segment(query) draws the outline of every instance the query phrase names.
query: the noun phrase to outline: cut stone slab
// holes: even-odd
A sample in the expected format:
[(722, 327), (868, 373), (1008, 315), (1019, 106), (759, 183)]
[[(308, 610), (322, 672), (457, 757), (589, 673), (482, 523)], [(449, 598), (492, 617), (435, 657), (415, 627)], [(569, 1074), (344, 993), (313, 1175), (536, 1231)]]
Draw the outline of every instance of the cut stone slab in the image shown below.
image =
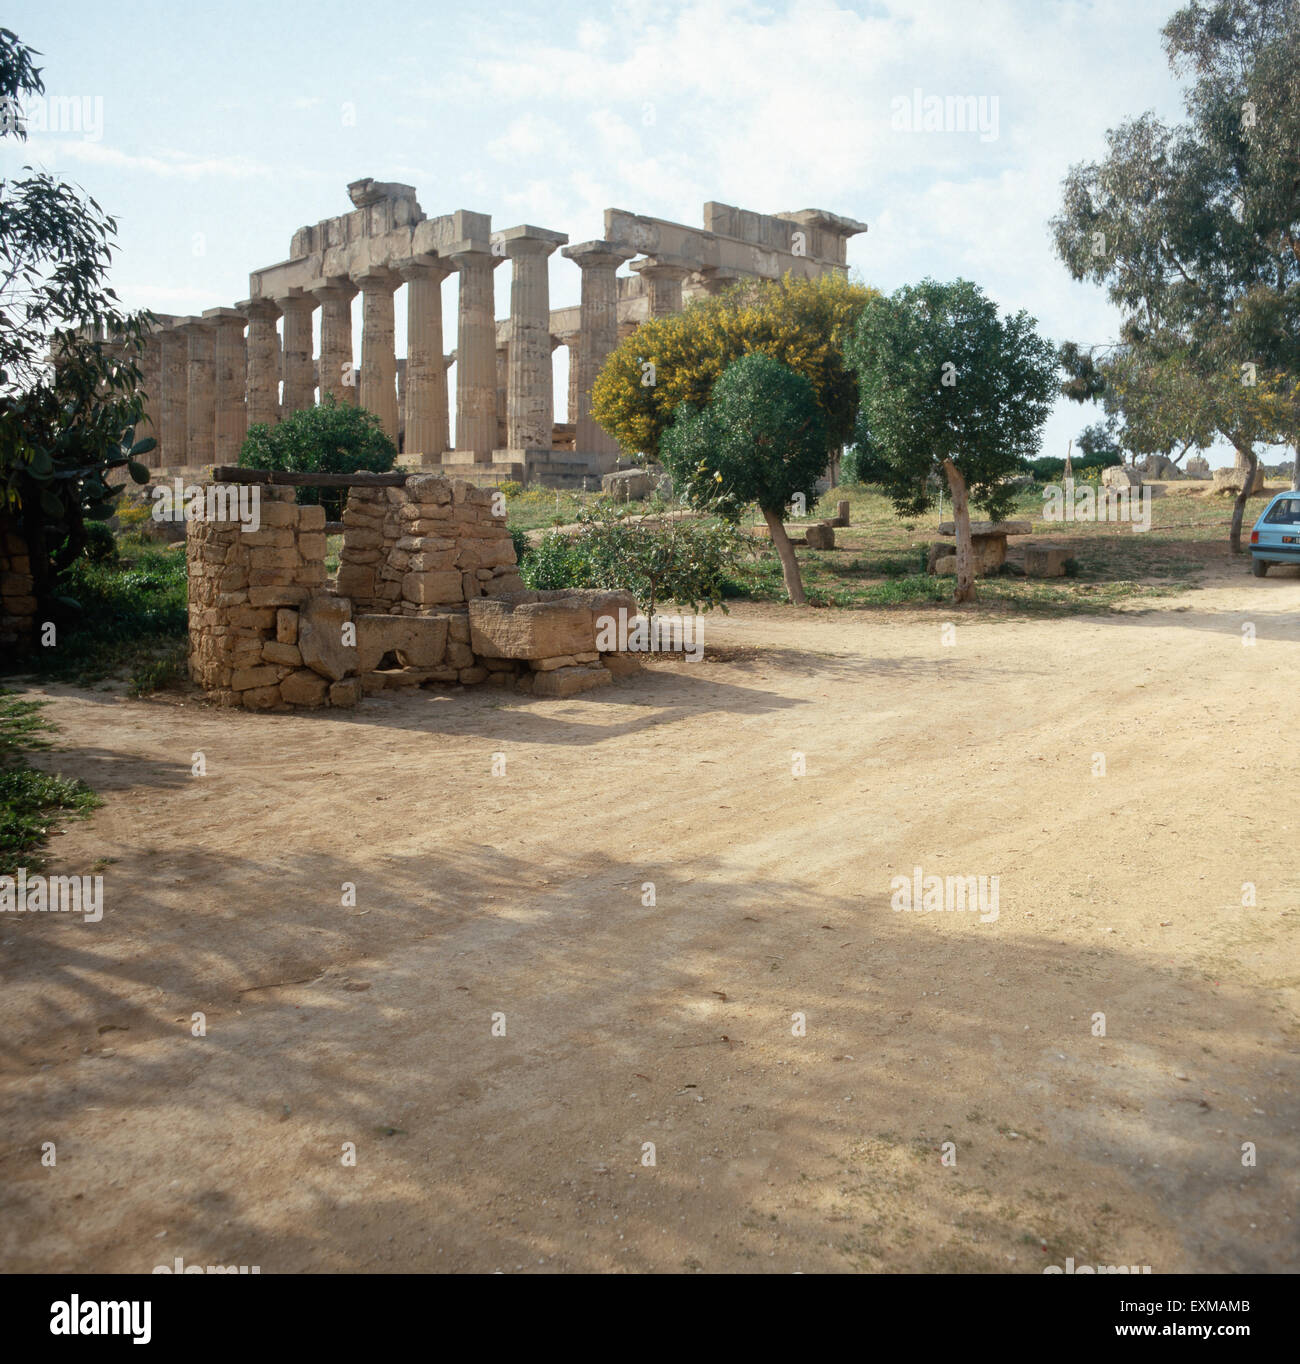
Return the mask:
[(449, 625), (447, 616), (400, 616), (368, 614), (357, 617), (357, 671), (364, 674), (374, 671), (387, 653), (395, 652), (404, 666), (426, 669), (439, 667), (446, 653)]
[(342, 626), (351, 620), (351, 601), (345, 598), (326, 593), (314, 593), (300, 609), (298, 646), (304, 664), (332, 682), (336, 682), (357, 671), (357, 650), (342, 643)]
[(603, 475), (601, 481), (601, 491), (616, 501), (643, 500), (650, 497), (654, 491), (655, 481), (647, 471), (640, 469), (629, 469), (614, 472)]
[(472, 599), (468, 604), (472, 651), (483, 658), (548, 659), (596, 651), (597, 621), (608, 614), (616, 620), (621, 609), (631, 621), (637, 611), (635, 597), (627, 591), (576, 590), (529, 591)]
[(555, 697), (566, 697), (612, 683), (612, 674), (606, 667), (598, 665), (586, 666), (564, 667), (549, 671), (535, 673), (531, 692), (536, 696)]
[(1056, 577), (1065, 576), (1066, 572), (1065, 564), (1070, 554), (1067, 546), (1053, 544), (1043, 544), (1024, 547), (1024, 564), (1026, 576), (1037, 577)]
[(809, 548), (824, 550), (835, 548), (835, 538), (834, 531), (829, 523), (822, 522), (808, 525), (805, 532), (805, 542)]

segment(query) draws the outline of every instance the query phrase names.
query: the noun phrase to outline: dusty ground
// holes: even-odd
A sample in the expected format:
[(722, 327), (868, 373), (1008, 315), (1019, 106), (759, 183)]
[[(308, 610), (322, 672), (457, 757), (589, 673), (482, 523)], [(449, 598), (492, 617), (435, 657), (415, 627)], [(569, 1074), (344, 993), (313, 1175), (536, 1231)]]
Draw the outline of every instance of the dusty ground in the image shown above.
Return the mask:
[[(1296, 1269), (1298, 884), (1294, 699), (1300, 667), (1300, 579), (1251, 580), (1242, 569), (1145, 613), (993, 622), (949, 612), (835, 612), (746, 607), (708, 623), (710, 655), (564, 702), (480, 690), (372, 701), (354, 715), (245, 716), (185, 703), (61, 691), (51, 710), (67, 752), (42, 761), (88, 779), (108, 804), (53, 843), (53, 869), (84, 873), (106, 856), (106, 915), (99, 925), (6, 916), (0, 934), (5, 1026), (0, 1073), (0, 1268), (139, 1271), (172, 1262), (260, 1265), (263, 1273), (313, 1270), (1014, 1271), (1075, 1262), (1203, 1271)], [(928, 873), (999, 876), (999, 919), (892, 911), (889, 880), (919, 865)]]

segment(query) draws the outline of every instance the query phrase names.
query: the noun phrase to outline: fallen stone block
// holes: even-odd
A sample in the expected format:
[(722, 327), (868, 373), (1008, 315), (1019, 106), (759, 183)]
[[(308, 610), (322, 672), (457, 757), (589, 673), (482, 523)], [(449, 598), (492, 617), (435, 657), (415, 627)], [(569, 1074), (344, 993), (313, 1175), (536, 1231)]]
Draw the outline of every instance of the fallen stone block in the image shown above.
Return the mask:
[(1026, 546), (1024, 552), (1024, 564), (1026, 576), (1035, 577), (1058, 577), (1066, 575), (1066, 562), (1069, 557), (1069, 550), (1065, 545), (1038, 545)]
[(534, 673), (532, 691), (534, 695), (556, 698), (572, 696), (611, 683), (612, 675), (607, 667), (597, 665), (561, 668), (551, 671)]

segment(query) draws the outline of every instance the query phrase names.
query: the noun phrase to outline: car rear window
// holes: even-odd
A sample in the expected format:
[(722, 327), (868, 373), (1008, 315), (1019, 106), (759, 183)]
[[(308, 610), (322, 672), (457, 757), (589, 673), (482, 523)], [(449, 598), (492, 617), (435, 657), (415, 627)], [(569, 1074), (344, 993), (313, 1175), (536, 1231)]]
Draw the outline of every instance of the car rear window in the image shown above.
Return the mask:
[(1300, 524), (1300, 498), (1287, 498), (1278, 501), (1269, 509), (1264, 518), (1266, 523)]

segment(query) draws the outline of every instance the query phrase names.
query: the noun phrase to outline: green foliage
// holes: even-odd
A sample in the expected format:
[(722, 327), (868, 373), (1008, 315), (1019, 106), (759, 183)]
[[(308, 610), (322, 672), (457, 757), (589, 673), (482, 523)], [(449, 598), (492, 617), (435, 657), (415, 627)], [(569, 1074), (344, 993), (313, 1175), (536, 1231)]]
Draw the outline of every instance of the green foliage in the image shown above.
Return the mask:
[(531, 553), (532, 549), (527, 530), (512, 524), (509, 529), (516, 556), (517, 563), (522, 564), (526, 556)]
[[(138, 457), (154, 448), (152, 439), (136, 440), (134, 428), (141, 411), (138, 358), (150, 314), (125, 315), (106, 279), (117, 224), (96, 203), (56, 177), (25, 166), (23, 174), (5, 179), (0, 196), (0, 319), (0, 507), (16, 513), (29, 546), (35, 592), (45, 613), (54, 577), (84, 550), (86, 522), (110, 517), (118, 489), (109, 485), (109, 471), (125, 468), (138, 483), (149, 478)], [(9, 30), (0, 30), (0, 138), (26, 139), (17, 111), (25, 97), (43, 95), (44, 85), (30, 49)]]
[(40, 864), (38, 854), (57, 815), (85, 814), (102, 803), (82, 782), (33, 769), (25, 760), (25, 750), (50, 747), (41, 732), (54, 729), (39, 713), (45, 702), (24, 700), (11, 691), (0, 689), (0, 875), (14, 875), (20, 865), (36, 871)]
[[(384, 472), (392, 469), (397, 455), (396, 447), (383, 430), (378, 416), (350, 404), (341, 404), (328, 394), (322, 404), (297, 411), (277, 425), (257, 424), (250, 428), (240, 452), (239, 465), (245, 468), (302, 472), (351, 473), (361, 471)], [(324, 504), (328, 520), (340, 520), (344, 489), (298, 488), (297, 502)]]
[(87, 560), (93, 563), (111, 563), (117, 560), (118, 554), (115, 536), (107, 524), (101, 521), (87, 523), (85, 553)]
[[(148, 546), (126, 550), (119, 545), (119, 560), (95, 563), (84, 557), (74, 562), (59, 578), (50, 616), (57, 630), (55, 647), (39, 648), (30, 656), (12, 663), (47, 677), (87, 685), (119, 672), (127, 672), (138, 693), (152, 678), (173, 677), (183, 668), (187, 637), (187, 580), (184, 547), (165, 549)], [(160, 660), (170, 660), (170, 668), (159, 667)]]
[[(1033, 474), (1036, 479), (1043, 482), (1058, 482), (1063, 478), (1065, 470), (1065, 458), (1044, 456), (1023, 462), (1025, 471)], [(1083, 455), (1072, 459), (1072, 470), (1076, 478), (1083, 482), (1093, 472), (1118, 463), (1118, 456), (1105, 451), (1089, 455)]]
[(737, 510), (750, 502), (785, 519), (795, 494), (803, 494), (809, 508), (816, 502), (814, 484), (826, 466), (827, 432), (812, 384), (805, 376), (758, 351), (731, 363), (714, 386), (710, 403), (700, 410), (687, 403), (678, 408), (661, 444), (662, 458), (684, 500), (703, 510), (721, 504)]
[(857, 401), (856, 376), (844, 361), (842, 347), (858, 316), (874, 292), (837, 274), (799, 281), (788, 275), (782, 282), (747, 281), (714, 298), (693, 300), (682, 312), (648, 320), (610, 354), (592, 389), (591, 411), (629, 454), (661, 455), (661, 440), (683, 403), (698, 409), (709, 403), (715, 385), (728, 366), (750, 353), (763, 353), (803, 375), (812, 385), (826, 433), (825, 455), (850, 437)]
[(678, 517), (652, 521), (619, 517), (608, 505), (599, 505), (583, 514), (581, 531), (571, 537), (557, 532), (548, 533), (521, 563), (521, 573), (528, 587), (539, 589), (582, 588), (624, 588), (633, 592), (643, 609), (651, 615), (662, 600), (672, 600), (698, 611), (722, 604), (724, 585), (746, 549), (746, 538), (730, 521)]
[[(1095, 363), (1108, 408), (1122, 414), (1124, 447), (1139, 453), (1169, 453), (1175, 445), (1203, 447), (1222, 435), (1249, 461), (1257, 444), (1295, 438), (1300, 429), (1300, 179), (1295, 172), (1296, 147), (1300, 144), (1300, 81), (1294, 55), (1300, 44), (1300, 7), (1291, 0), (1195, 0), (1175, 13), (1164, 28), (1165, 50), (1176, 73), (1191, 79), (1185, 90), (1186, 121), (1170, 126), (1148, 113), (1109, 132), (1106, 158), (1070, 168), (1060, 212), (1052, 224), (1058, 253), (1076, 279), (1102, 284), (1123, 315), (1119, 345)], [(1236, 503), (1230, 540), (1238, 548), (1245, 489)], [(1255, 367), (1245, 379), (1243, 363)]]
[(1056, 392), (1057, 354), (1037, 333), (1033, 319), (1023, 312), (1004, 318), (975, 285), (962, 279), (948, 285), (929, 280), (868, 304), (846, 352), (858, 371), (861, 398), (857, 447), (869, 457), (876, 481), (886, 488), (900, 513), (915, 516), (931, 507), (938, 487), (931, 479), (949, 457), (965, 480), (973, 500), (997, 520), (1006, 513), (1011, 494), (1002, 481), (1037, 453), (1041, 429)]

